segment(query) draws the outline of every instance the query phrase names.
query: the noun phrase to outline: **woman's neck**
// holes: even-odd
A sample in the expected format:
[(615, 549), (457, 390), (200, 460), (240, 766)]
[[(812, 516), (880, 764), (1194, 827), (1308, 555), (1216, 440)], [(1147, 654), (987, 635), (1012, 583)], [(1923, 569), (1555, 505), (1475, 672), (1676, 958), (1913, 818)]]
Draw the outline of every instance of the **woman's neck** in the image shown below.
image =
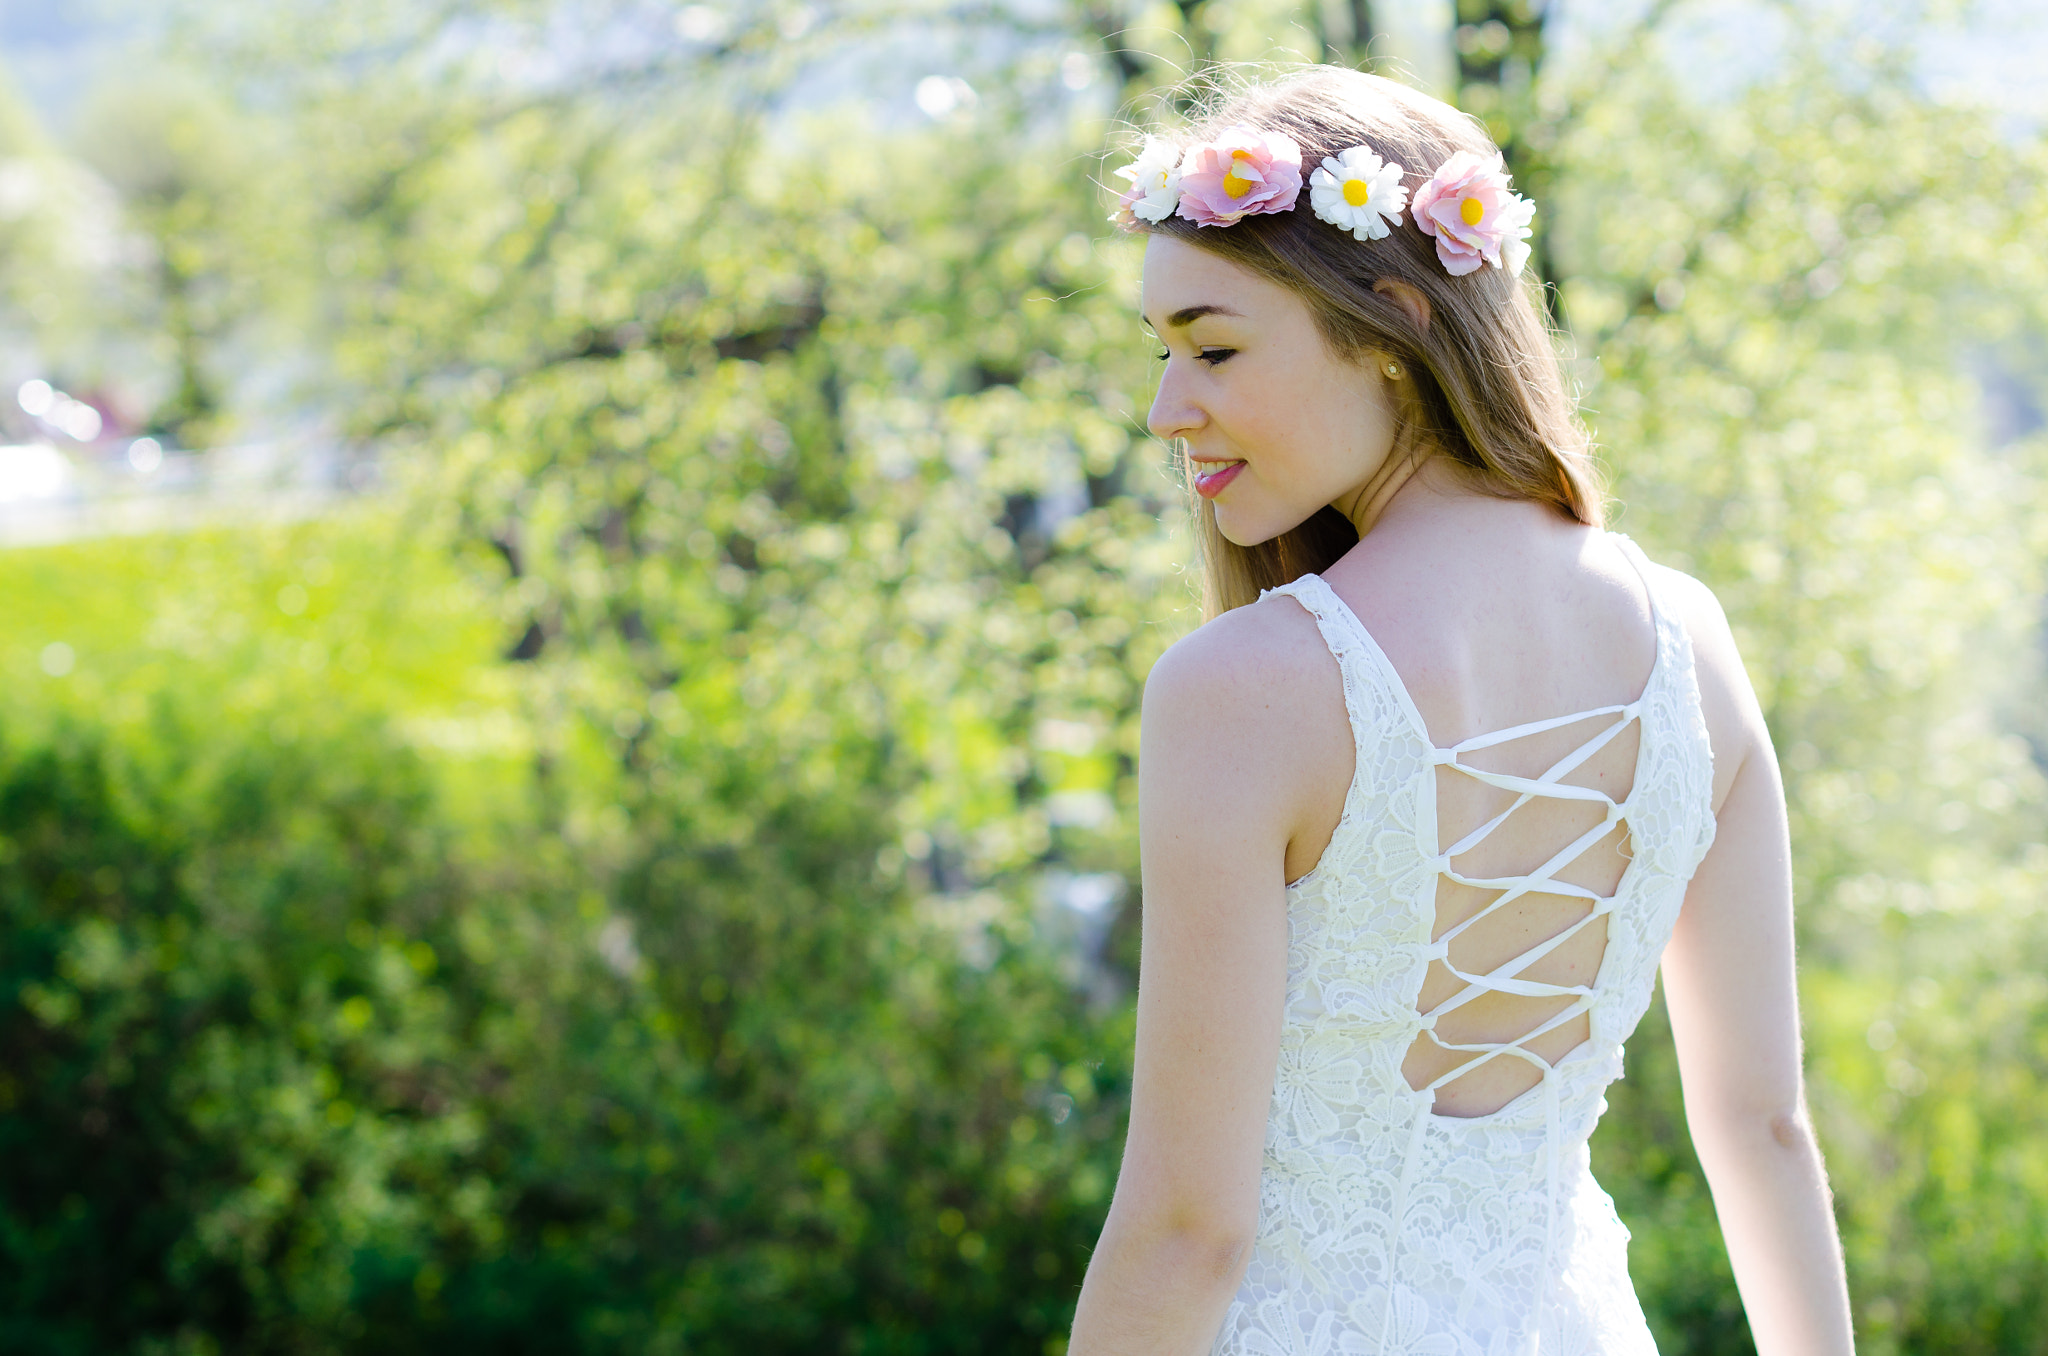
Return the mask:
[(1421, 448), (1400, 456), (1391, 456), (1346, 500), (1333, 505), (1350, 521), (1361, 539), (1399, 505), (1403, 512), (1426, 503), (1473, 494), (1444, 458)]

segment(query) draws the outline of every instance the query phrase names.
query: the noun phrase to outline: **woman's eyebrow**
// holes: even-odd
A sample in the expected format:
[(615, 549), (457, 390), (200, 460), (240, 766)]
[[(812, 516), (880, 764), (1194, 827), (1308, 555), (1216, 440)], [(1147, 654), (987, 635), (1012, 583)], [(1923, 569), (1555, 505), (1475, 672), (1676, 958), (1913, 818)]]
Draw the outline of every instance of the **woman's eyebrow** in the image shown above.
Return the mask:
[[(1167, 327), (1177, 329), (1186, 327), (1203, 316), (1214, 315), (1242, 318), (1241, 313), (1219, 304), (1200, 304), (1179, 309), (1167, 316)], [(1152, 324), (1148, 318), (1141, 316), (1141, 320), (1148, 325)]]

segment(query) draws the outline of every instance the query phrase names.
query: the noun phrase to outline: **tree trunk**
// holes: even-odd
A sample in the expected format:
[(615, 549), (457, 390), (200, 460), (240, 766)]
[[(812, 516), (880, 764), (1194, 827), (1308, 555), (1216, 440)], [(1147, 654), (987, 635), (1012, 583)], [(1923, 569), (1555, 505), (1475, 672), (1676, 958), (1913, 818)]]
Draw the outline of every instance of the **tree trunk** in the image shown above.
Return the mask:
[[(1532, 261), (1538, 277), (1548, 284), (1557, 282), (1549, 228), (1555, 170), (1547, 149), (1553, 142), (1552, 129), (1537, 110), (1536, 89), (1546, 51), (1544, 28), (1549, 0), (1458, 0), (1453, 42), (1457, 66), (1457, 103), (1482, 120), (1501, 149), (1518, 191), (1539, 204), (1531, 240)], [(1550, 291), (1553, 310), (1557, 307), (1556, 292)]]

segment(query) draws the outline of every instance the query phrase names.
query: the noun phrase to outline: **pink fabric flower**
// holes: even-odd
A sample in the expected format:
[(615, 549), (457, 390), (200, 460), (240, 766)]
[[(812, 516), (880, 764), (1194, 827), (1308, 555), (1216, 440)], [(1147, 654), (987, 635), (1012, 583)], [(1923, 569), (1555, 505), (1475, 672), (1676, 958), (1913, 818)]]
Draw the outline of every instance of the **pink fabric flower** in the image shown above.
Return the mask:
[(1214, 141), (1197, 143), (1189, 147), (1181, 163), (1178, 214), (1203, 226), (1227, 226), (1250, 214), (1291, 210), (1302, 188), (1301, 150), (1290, 137), (1240, 125), (1231, 127)]
[(1450, 274), (1461, 276), (1475, 271), (1484, 263), (1518, 274), (1528, 255), (1534, 204), (1511, 192), (1501, 157), (1496, 153), (1489, 164), (1470, 152), (1457, 152), (1412, 197), (1409, 207), (1420, 230), (1436, 239), (1438, 257)]

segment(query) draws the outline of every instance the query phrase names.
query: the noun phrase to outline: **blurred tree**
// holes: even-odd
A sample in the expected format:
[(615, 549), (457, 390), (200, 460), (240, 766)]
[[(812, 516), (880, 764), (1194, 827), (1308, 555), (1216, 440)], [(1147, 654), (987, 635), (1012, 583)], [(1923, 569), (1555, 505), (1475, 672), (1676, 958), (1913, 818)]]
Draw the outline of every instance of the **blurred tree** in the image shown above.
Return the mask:
[(1518, 174), (1523, 172), (1521, 142), (1526, 129), (1535, 121), (1535, 89), (1541, 74), (1546, 47), (1545, 26), (1549, 7), (1545, 0), (1458, 0), (1451, 40), (1456, 56), (1459, 105), (1482, 119)]
[[(119, 247), (115, 196), (78, 161), (53, 144), (32, 114), (0, 79), (0, 339), (14, 366), (31, 367), (39, 349), (62, 360), (77, 361), (83, 338), (97, 332), (90, 319), (102, 300), (100, 283), (118, 262)], [(13, 427), (19, 418), (9, 391), (0, 422)]]
[(84, 159), (119, 193), (126, 228), (135, 237), (123, 270), (130, 284), (118, 322), (155, 337), (145, 364), (166, 374), (165, 391), (145, 419), (147, 433), (203, 449), (223, 440), (232, 429), (229, 378), (262, 363), (263, 345), (294, 334), (307, 320), (308, 280), (305, 221), (292, 217), (306, 203), (294, 180), (294, 167), (267, 121), (192, 74), (156, 66), (144, 75), (101, 86), (81, 113), (76, 142)]
[[(561, 835), (601, 906), (608, 964), (646, 986), (646, 1008), (624, 1026), (588, 1025), (557, 1056), (532, 1048), (533, 1102), (493, 1108), (529, 1146), (501, 1161), (513, 1218), (537, 1218), (547, 1262), (390, 1259), (391, 1282), (361, 1299), (382, 1348), (441, 1332), (426, 1297), (489, 1324), (599, 1323), (629, 1344), (659, 1332), (808, 1348), (824, 1333), (866, 1333), (873, 1348), (1040, 1345), (1059, 1325), (1107, 1190), (1121, 1055), (1029, 944), (1044, 873), (1123, 865), (1137, 677), (1163, 643), (1141, 609), (1168, 581), (1159, 496), (1128, 461), (1138, 349), (1123, 342), (1129, 303), (1079, 227), (1099, 216), (1086, 182), (1010, 172), (1011, 110), (964, 114), (918, 138), (872, 129), (877, 181), (823, 151), (847, 132), (780, 122), (776, 155), (732, 72), (754, 39), (733, 31), (708, 69), (691, 52), (561, 89), (499, 84), (491, 60), (425, 98), (401, 55), (392, 85), (341, 89), (313, 75), (302, 133), (325, 167), (320, 255), (337, 279), (330, 332), (355, 432), (419, 454), (420, 496), (504, 589), (507, 653), (529, 662), (545, 835)], [(982, 167), (963, 181), (1003, 243), (957, 228), (958, 201), (886, 191), (933, 157)], [(578, 1097), (574, 1066), (625, 1082)]]
[(1372, 55), (1373, 42), (1378, 35), (1374, 22), (1371, 0), (1342, 0), (1342, 4), (1318, 3), (1313, 5), (1309, 17), (1322, 46), (1321, 59), (1332, 63), (1364, 68)]

